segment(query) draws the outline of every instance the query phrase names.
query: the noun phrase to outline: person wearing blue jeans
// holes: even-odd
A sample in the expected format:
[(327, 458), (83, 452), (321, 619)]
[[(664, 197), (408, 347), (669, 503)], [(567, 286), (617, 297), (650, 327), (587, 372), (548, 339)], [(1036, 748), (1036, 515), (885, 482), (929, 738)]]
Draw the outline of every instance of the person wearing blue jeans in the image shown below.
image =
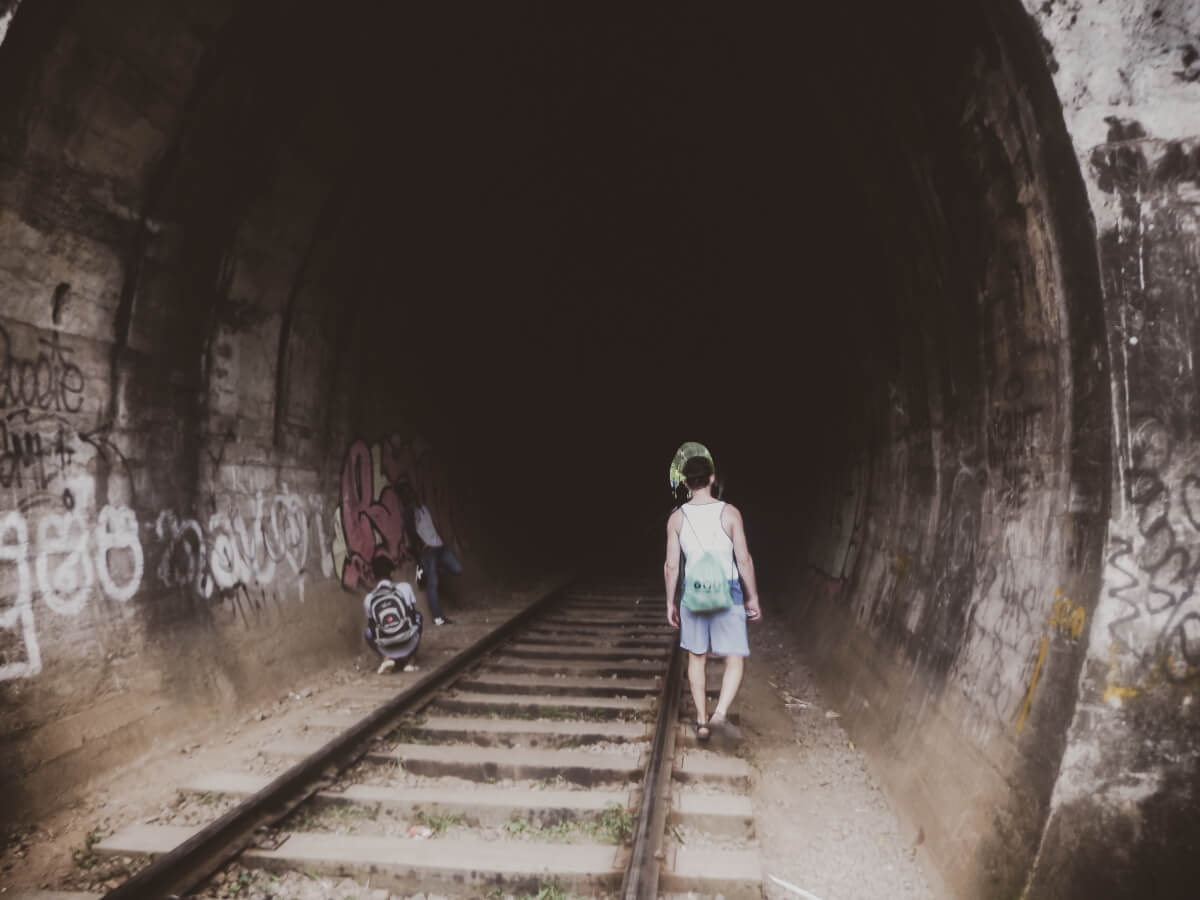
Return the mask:
[(421, 576), (423, 580), (427, 598), (436, 626), (452, 624), (452, 620), (443, 614), (438, 597), (439, 573), (443, 573), (457, 576), (462, 574), (463, 568), (451, 550), (443, 544), (434, 545), (427, 544), (421, 552)]
[(434, 624), (438, 626), (453, 624), (452, 620), (445, 615), (441, 607), (438, 593), (441, 574), (462, 575), (462, 566), (453, 553), (443, 542), (434, 524), (430, 511), (409, 485), (401, 487), (401, 499), (405, 508), (405, 522), (411, 546), (420, 546), (417, 574), (417, 584), (424, 587)]

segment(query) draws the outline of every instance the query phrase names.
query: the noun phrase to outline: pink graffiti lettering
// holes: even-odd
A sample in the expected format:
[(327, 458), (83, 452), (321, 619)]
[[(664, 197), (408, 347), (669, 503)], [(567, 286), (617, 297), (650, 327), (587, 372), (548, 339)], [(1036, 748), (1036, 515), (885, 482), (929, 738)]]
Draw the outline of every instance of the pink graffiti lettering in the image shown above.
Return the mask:
[(346, 548), (346, 558), (342, 573), (342, 583), (347, 587), (372, 583), (371, 563), (377, 555), (383, 555), (394, 563), (402, 561), (407, 555), (403, 521), (404, 509), (397, 492), (389, 480), (382, 477), (377, 485), (371, 451), (365, 442), (357, 441), (349, 449), (343, 469), (341, 499), (341, 518)]

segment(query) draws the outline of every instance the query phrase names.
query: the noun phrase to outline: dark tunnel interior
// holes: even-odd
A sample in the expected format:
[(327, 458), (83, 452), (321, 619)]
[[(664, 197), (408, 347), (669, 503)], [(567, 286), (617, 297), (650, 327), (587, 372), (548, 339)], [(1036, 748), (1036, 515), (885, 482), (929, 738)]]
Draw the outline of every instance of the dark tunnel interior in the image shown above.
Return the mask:
[[(957, 118), (977, 86), (978, 68), (1002, 56), (984, 9), (936, 0), (916, 6), (758, 11), (640, 9), (591, 15), (540, 5), (362, 9), (348, 15), (277, 16), (271, 4), (248, 4), (214, 31), (161, 177), (149, 185), (142, 213), (180, 221), (188, 238), (182, 299), (165, 326), (200, 368), (230, 233), (267, 194), (283, 146), (306, 160), (324, 195), (302, 267), (336, 259), (338, 303), (311, 312), (340, 353), (358, 355), (350, 386), (351, 420), (370, 432), (391, 416), (418, 422), (468, 476), (508, 553), (606, 566), (617, 559), (655, 573), (670, 496), (664, 474), (675, 446), (699, 439), (714, 451), (728, 498), (745, 509), (751, 546), (783, 562), (796, 546), (807, 491), (868, 445), (889, 403), (882, 388), (917, 354), (962, 396), (970, 395), (980, 326), (954, 289), (976, 290), (989, 233), (981, 208), (1015, 203), (1016, 187), (998, 148), (961, 146)], [(10, 97), (22, 91), (21, 66), (53, 35), (55, 7), (43, 4), (15, 21), (8, 57)], [(130, 328), (125, 305), (116, 329)]]
[[(353, 234), (368, 282), (357, 313), (372, 322), (371, 381), (396, 386), (371, 402), (394, 402), (430, 423), (473, 473), (476, 490), (523, 548), (604, 567), (616, 560), (655, 575), (667, 509), (666, 462), (682, 440), (702, 440), (714, 451), (729, 499), (742, 507), (766, 579), (793, 553), (805, 527), (805, 496), (871, 441), (871, 418), (883, 418), (879, 385), (897, 376), (922, 313), (940, 323), (918, 352), (950, 380), (975, 378), (979, 321), (953, 290), (972, 290), (984, 237), (980, 210), (989, 193), (1013, 192), (999, 160), (955, 159), (963, 150), (938, 132), (971, 91), (972, 60), (989, 49), (979, 10), (931, 2), (900, 10), (882, 3), (865, 15), (839, 8), (743, 13), (639, 9), (635, 26), (622, 14), (586, 17), (567, 10), (404, 13), (345, 37), (344, 50), (328, 49), (322, 77), (343, 72), (348, 95), (374, 86), (353, 124), (358, 143), (343, 189), (355, 199)], [(931, 226), (912, 158), (934, 163), (943, 220)], [(920, 234), (944, 226), (953, 245), (922, 247)], [(412, 335), (401, 354), (387, 336)]]
[[(821, 480), (862, 434), (870, 371), (882, 363), (898, 312), (876, 222), (889, 198), (872, 195), (843, 146), (875, 137), (827, 114), (848, 81), (866, 103), (894, 65), (931, 58), (899, 38), (886, 12), (874, 23), (881, 44), (849, 55), (831, 36), (849, 23), (822, 20), (810, 10), (736, 23), (717, 10), (683, 17), (669, 10), (639, 9), (635, 28), (624, 15), (585, 17), (564, 8), (517, 16), (509, 7), (464, 16), (447, 9), (406, 12), (328, 48), (321, 77), (342, 74), (348, 95), (372, 89), (351, 129), (357, 145), (341, 189), (355, 199), (343, 214), (368, 280), (355, 313), (371, 322), (369, 381), (389, 387), (370, 399), (424, 420), (456, 455), (519, 557), (526, 551), (657, 576), (664, 518), (671, 505), (665, 465), (682, 440), (702, 440), (714, 451), (728, 498), (743, 508), (755, 552), (786, 556), (795, 536), (807, 483)], [(938, 33), (905, 16), (903, 28), (928, 42)]]

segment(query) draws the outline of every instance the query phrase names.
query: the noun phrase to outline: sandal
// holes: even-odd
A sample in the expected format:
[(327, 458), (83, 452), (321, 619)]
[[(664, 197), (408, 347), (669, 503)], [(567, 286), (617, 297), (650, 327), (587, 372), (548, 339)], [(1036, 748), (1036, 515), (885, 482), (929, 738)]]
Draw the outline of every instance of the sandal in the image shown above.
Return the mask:
[(741, 741), (744, 737), (742, 730), (736, 725), (722, 717), (712, 716), (709, 721), (711, 728), (716, 730), (726, 737), (735, 741)]
[(711, 736), (711, 731), (708, 724), (697, 721), (693, 723), (694, 731), (697, 741), (702, 743), (708, 741)]

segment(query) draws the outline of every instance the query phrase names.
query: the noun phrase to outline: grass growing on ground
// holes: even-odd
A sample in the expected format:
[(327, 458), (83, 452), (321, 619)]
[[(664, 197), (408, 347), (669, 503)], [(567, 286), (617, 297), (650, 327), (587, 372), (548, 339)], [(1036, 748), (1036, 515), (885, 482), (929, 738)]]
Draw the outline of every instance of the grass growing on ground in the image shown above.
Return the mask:
[(631, 811), (615, 803), (609, 805), (603, 812), (599, 821), (567, 821), (548, 826), (539, 826), (515, 815), (504, 827), (505, 832), (512, 837), (527, 836), (540, 840), (555, 841), (568, 841), (578, 838), (589, 838), (603, 843), (620, 844), (628, 842), (631, 838), (635, 822), (635, 814)]
[(93, 849), (103, 838), (100, 832), (95, 830), (91, 830), (86, 834), (83, 848), (76, 848), (72, 850), (72, 856), (76, 866), (82, 869), (91, 869), (99, 863), (100, 859)]
[(633, 811), (614, 803), (607, 806), (603, 813), (599, 824), (600, 836), (608, 842), (613, 843), (624, 843), (630, 841), (635, 826), (636, 818)]
[(621, 723), (638, 723), (653, 720), (655, 713), (653, 709), (635, 710), (626, 710), (594, 720), (589, 715), (589, 710), (585, 708), (568, 708), (552, 705), (539, 705), (535, 707), (511, 706), (491, 713), (490, 717), (494, 719), (500, 718), (530, 720), (539, 719), (555, 721), (597, 721), (597, 724), (610, 722)]
[(227, 881), (225, 885), (226, 892), (230, 894), (237, 895), (247, 888), (254, 884), (256, 878), (250, 872), (242, 871), (233, 882)]
[(71, 849), (71, 853), (74, 864), (73, 870), (65, 876), (64, 885), (73, 889), (101, 892), (107, 890), (106, 883), (114, 879), (121, 881), (134, 875), (149, 864), (150, 858), (142, 856), (119, 857), (115, 856), (103, 856), (95, 852), (95, 846), (103, 840), (104, 836), (101, 831), (93, 829), (87, 832), (83, 846)]
[(278, 876), (268, 873), (242, 869), (236, 863), (219, 873), (209, 878), (193, 896), (197, 898), (239, 898), (243, 896), (254, 895), (274, 896), (280, 880)]
[(324, 831), (345, 828), (364, 820), (373, 821), (378, 820), (379, 808), (368, 808), (352, 804), (344, 804), (336, 803), (316, 807), (306, 806), (299, 809), (281, 825), (285, 830), (308, 831)]
[(553, 706), (539, 705), (535, 706), (513, 705), (491, 713), (491, 718), (506, 718), (528, 720), (542, 719), (556, 721), (567, 721), (581, 719), (585, 711), (579, 711), (567, 709), (560, 706)]
[(511, 836), (518, 836), (529, 832), (535, 830), (528, 820), (520, 818), (514, 814), (514, 816), (504, 825), (505, 832)]
[(545, 885), (539, 884), (537, 893), (514, 894), (506, 892), (502, 886), (496, 886), (490, 889), (486, 895), (487, 900), (534, 900), (569, 900), (573, 895), (568, 894), (562, 887), (555, 883)]
[(463, 824), (465, 818), (459, 814), (432, 814), (422, 811), (417, 813), (417, 821), (432, 830), (434, 836), (438, 836), (445, 832), (447, 828)]
[(398, 743), (436, 743), (435, 737), (419, 732), (426, 721), (426, 717), (422, 715), (405, 720), (389, 733), (388, 740)]
[(439, 743), (438, 739), (434, 736), (420, 731), (418, 726), (406, 726), (395, 728), (388, 736), (388, 740), (395, 744), (430, 744)]

